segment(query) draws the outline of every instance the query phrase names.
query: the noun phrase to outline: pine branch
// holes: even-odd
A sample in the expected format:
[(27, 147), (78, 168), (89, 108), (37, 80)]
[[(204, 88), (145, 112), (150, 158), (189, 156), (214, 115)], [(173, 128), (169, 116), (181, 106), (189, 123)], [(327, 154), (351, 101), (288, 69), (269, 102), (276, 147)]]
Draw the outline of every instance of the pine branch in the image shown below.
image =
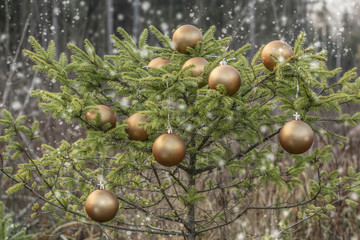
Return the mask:
[[(265, 82), (267, 80), (275, 75), (276, 71), (275, 71), (273, 72), (272, 72), (266, 76), (266, 77), (262, 79), (254, 85), (253, 85), (248, 89), (241, 94), (241, 97), (244, 97), (245, 96), (258, 86)], [(256, 79), (255, 77), (254, 80)]]
[[(229, 158), (226, 162), (228, 164), (232, 161), (236, 159), (240, 160), (243, 157), (248, 153), (260, 145), (260, 144), (265, 142), (269, 140), (280, 132), (281, 128), (275, 132), (263, 138), (261, 142), (258, 142), (252, 145), (244, 151), (237, 154)], [(219, 166), (217, 165), (209, 165), (209, 166), (202, 168), (196, 169), (196, 174), (198, 174), (209, 171), (219, 168)]]
[(169, 37), (164, 35), (157, 29), (152, 25), (150, 25), (149, 28), (150, 30), (163, 45), (165, 48), (172, 49), (172, 46), (171, 41)]

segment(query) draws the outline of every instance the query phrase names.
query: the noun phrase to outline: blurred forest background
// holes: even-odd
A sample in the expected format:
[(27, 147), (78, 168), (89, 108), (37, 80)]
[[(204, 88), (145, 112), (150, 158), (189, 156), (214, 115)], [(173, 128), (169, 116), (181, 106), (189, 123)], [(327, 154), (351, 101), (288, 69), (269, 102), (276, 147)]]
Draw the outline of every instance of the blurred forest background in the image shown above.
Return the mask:
[[(117, 27), (121, 26), (136, 39), (144, 28), (152, 24), (171, 37), (173, 31), (178, 25), (192, 24), (206, 31), (212, 25), (217, 26), (217, 37), (233, 36), (230, 49), (237, 49), (248, 42), (253, 45), (248, 57), (252, 56), (262, 45), (276, 39), (281, 39), (292, 45), (300, 31), (307, 33), (307, 45), (313, 45), (317, 51), (328, 50), (329, 68), (342, 67), (345, 71), (360, 65), (360, 0), (208, 0), (45, 0), (0, 0), (0, 109), (8, 109), (16, 116), (27, 115), (31, 123), (34, 119), (40, 120), (43, 142), (56, 147), (63, 137), (69, 141), (84, 136), (85, 130), (75, 123), (71, 125), (47, 117), (38, 109), (36, 101), (30, 97), (30, 91), (37, 88), (57, 90), (59, 86), (53, 81), (34, 71), (28, 59), (23, 56), (22, 49), (31, 47), (26, 38), (32, 35), (45, 47), (51, 39), (55, 41), (59, 53), (65, 51), (68, 41), (82, 47), (85, 37), (91, 41), (100, 56), (113, 51), (109, 35), (115, 33)], [(310, 239), (317, 234), (321, 236), (324, 232), (331, 232), (333, 239), (360, 239), (357, 230), (360, 226), (360, 214), (340, 204), (334, 215), (321, 222), (314, 220), (302, 226), (299, 234), (305, 239)], [(30, 218), (32, 204), (36, 201), (35, 197), (25, 192), (10, 197), (4, 194), (5, 189), (11, 184), (7, 178), (0, 176), (0, 200), (4, 201), (8, 211), (16, 211), (15, 220), (35, 231), (42, 229), (51, 229), (55, 232), (59, 230), (64, 237), (67, 233), (60, 229), (57, 221), (45, 215), (35, 219)], [(348, 165), (353, 165), (359, 172), (358, 155), (359, 157), (360, 129), (347, 127), (336, 130), (352, 139), (343, 147), (333, 147), (337, 157), (328, 167), (345, 171)], [(243, 224), (253, 224), (253, 233), (258, 228), (272, 224), (277, 228), (277, 219), (282, 217), (277, 213), (265, 215), (261, 211), (245, 220)], [(316, 141), (331, 144), (333, 140), (321, 138)], [(343, 111), (352, 112), (360, 110), (344, 106)], [(158, 45), (154, 38), (149, 38), (149, 44)], [(264, 196), (271, 196), (273, 190), (269, 188), (269, 193), (264, 193)], [(32, 149), (33, 152), (40, 154), (39, 149)], [(237, 239), (244, 239), (240, 232)], [(333, 129), (337, 125), (328, 125)], [(0, 151), (5, 150), (0, 144)], [(234, 225), (234, 232), (239, 229)], [(353, 196), (355, 201), (359, 197)]]

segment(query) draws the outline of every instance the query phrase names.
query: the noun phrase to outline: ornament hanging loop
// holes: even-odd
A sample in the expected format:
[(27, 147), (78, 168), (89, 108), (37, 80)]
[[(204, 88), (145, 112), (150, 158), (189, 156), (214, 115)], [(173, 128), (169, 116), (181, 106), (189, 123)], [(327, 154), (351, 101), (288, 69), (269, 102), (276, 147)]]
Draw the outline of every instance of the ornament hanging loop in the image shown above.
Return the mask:
[(224, 58), (220, 63), (220, 65), (227, 65), (228, 60), (229, 61), (236, 60), (236, 58), (232, 58), (226, 59)]
[[(220, 65), (227, 65), (227, 62), (224, 57), (223, 59), (220, 63)], [(229, 47), (230, 46), (227, 46), (224, 52), (228, 52), (227, 51)]]
[(104, 181), (103, 183), (104, 179), (104, 158), (101, 157), (101, 176), (99, 180), (100, 180), (98, 185), (100, 190), (104, 190), (105, 188)]
[[(223, 58), (221, 62), (220, 61), (220, 65), (227, 65), (227, 62), (232, 60), (236, 60), (236, 58), (232, 58), (228, 59)], [(206, 55), (204, 56), (211, 57), (215, 57), (220, 58), (220, 56), (216, 56)], [(224, 53), (228, 51), (229, 47), (230, 46), (227, 46), (224, 51)]]
[[(298, 100), (299, 92), (299, 81), (297, 77), (297, 86), (296, 90), (297, 88), (296, 95), (296, 100)], [(293, 115), (295, 118), (295, 120), (299, 120), (300, 118), (300, 116), (297, 111), (296, 111), (294, 115)]]
[(297, 78), (297, 89), (296, 96), (296, 100), (298, 100), (299, 92), (299, 82)]
[(172, 130), (170, 122), (170, 102), (171, 102), (169, 90), (169, 86), (168, 79), (166, 79), (167, 95), (168, 100), (167, 103), (168, 119), (168, 125), (167, 129), (169, 134), (172, 133)]

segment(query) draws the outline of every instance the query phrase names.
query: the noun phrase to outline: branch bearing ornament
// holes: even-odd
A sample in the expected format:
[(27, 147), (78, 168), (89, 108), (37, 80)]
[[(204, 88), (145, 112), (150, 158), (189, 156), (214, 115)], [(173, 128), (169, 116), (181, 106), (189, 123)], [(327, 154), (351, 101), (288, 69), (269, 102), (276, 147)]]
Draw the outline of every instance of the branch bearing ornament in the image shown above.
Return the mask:
[[(98, 113), (100, 116), (101, 122), (99, 127), (100, 127), (106, 124), (110, 124), (112, 129), (113, 128), (116, 126), (116, 116), (114, 112), (110, 107), (103, 105), (97, 105), (98, 109), (99, 110), (92, 110), (86, 113), (85, 118), (86, 121), (95, 120)], [(88, 129), (92, 128), (90, 127), (92, 126), (87, 126)]]
[[(193, 69), (192, 67), (191, 70), (191, 76), (193, 77), (197, 77), (202, 75), (204, 71), (205, 66), (208, 62), (207, 60), (201, 57), (194, 57), (189, 59), (183, 64), (182, 69), (183, 69), (189, 66), (194, 65)], [(199, 84), (199, 87), (203, 87), (208, 84), (205, 83), (204, 81)]]
[(174, 32), (172, 40), (174, 47), (178, 52), (183, 53), (187, 53), (187, 48), (190, 47), (194, 48), (197, 44), (199, 42), (203, 41), (203, 36), (200, 30), (196, 27), (192, 25), (184, 25), (180, 27)]
[(103, 189), (98, 189), (94, 191), (87, 197), (85, 204), (85, 208), (86, 212), (91, 219), (98, 222), (106, 222), (112, 220), (116, 215), (119, 207), (119, 203), (115, 195), (111, 192), (107, 190)]
[(140, 113), (135, 113), (129, 117), (126, 122), (126, 123), (128, 126), (128, 128), (126, 130), (131, 140), (140, 141), (146, 141), (148, 138), (148, 134), (144, 127), (139, 125), (140, 124), (142, 124), (149, 123), (149, 122), (146, 117), (146, 116)]
[(278, 40), (276, 40), (269, 43), (263, 48), (261, 56), (262, 61), (264, 65), (268, 70), (273, 71), (274, 67), (276, 66), (276, 62), (273, 57), (274, 55), (280, 63), (281, 62), (282, 62), (289, 58), (293, 56), (293, 51), (290, 45), (285, 42)]
[(223, 85), (226, 89), (226, 95), (231, 96), (232, 96), (237, 93), (241, 85), (241, 77), (237, 69), (236, 70), (233, 66), (227, 65), (221, 65), (212, 70), (210, 74), (208, 84), (209, 82), (209, 87), (212, 89), (216, 89), (217, 85), (219, 84)]
[(156, 58), (152, 60), (148, 63), (148, 67), (151, 67), (160, 68), (167, 64), (171, 62), (169, 59), (161, 57), (157, 57), (159, 58)]
[(175, 166), (182, 162), (186, 154), (186, 146), (182, 138), (177, 135), (173, 133), (166, 133), (161, 135), (154, 141), (152, 149), (153, 155), (156, 161), (160, 164), (164, 166), (170, 167)]
[(314, 133), (311, 127), (306, 123), (300, 120), (293, 120), (286, 123), (281, 129), (279, 135), (279, 140), (282, 147), (288, 152), (294, 154), (300, 154), (304, 153), (309, 150), (313, 143), (314, 139)]

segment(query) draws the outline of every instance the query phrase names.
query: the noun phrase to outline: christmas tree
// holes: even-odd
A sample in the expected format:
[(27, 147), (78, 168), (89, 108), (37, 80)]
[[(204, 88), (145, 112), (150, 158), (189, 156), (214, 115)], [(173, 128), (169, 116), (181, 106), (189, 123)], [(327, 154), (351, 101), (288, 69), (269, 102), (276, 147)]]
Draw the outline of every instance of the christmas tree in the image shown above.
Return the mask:
[[(359, 173), (349, 166), (347, 176), (339, 176), (338, 171), (330, 171), (323, 166), (333, 158), (332, 147), (313, 143), (314, 136), (326, 136), (338, 138), (341, 145), (347, 139), (326, 128), (326, 122), (357, 125), (360, 114), (341, 114), (341, 104), (357, 104), (359, 100), (360, 79), (356, 75), (356, 69), (349, 70), (336, 82), (330, 82), (342, 69), (328, 70), (326, 66), (326, 51), (317, 52), (311, 47), (305, 48), (305, 33), (300, 34), (292, 47), (279, 40), (260, 48), (250, 61), (248, 57), (249, 44), (234, 50), (228, 49), (231, 38), (214, 39), (215, 27), (211, 28), (203, 34), (193, 26), (185, 25), (176, 30), (172, 40), (153, 26), (148, 28), (162, 46), (147, 46), (148, 30), (144, 30), (136, 43), (121, 27), (118, 31), (121, 37), (111, 36), (118, 53), (99, 57), (89, 41), (85, 40), (84, 51), (72, 43), (68, 43), (69, 54), (63, 52), (57, 60), (54, 42), (50, 42), (45, 51), (33, 37), (29, 39), (34, 50), (23, 51), (35, 64), (34, 68), (61, 84), (61, 91), (34, 90), (32, 96), (38, 99), (40, 108), (51, 117), (65, 119), (68, 124), (78, 120), (86, 130), (86, 137), (70, 142), (65, 139), (56, 147), (42, 143), (42, 156), (36, 156), (30, 146), (42, 139), (37, 133), (40, 123), (34, 122), (31, 127), (27, 126), (25, 117), (14, 119), (8, 111), (3, 110), (0, 122), (5, 129), (0, 141), (6, 143), (6, 151), (1, 153), (1, 160), (15, 162), (20, 158), (26, 158), (28, 163), (18, 164), (15, 169), (3, 166), (0, 171), (15, 182), (6, 192), (13, 195), (25, 188), (40, 199), (33, 207), (34, 215), (43, 211), (55, 213), (66, 221), (74, 220), (88, 224), (96, 224), (108, 238), (123, 236), (130, 232), (146, 235), (176, 236), (191, 240), (214, 233), (219, 239), (236, 238), (227, 228), (244, 218), (252, 211), (294, 209), (296, 217), (280, 222), (280, 230), (275, 236), (265, 235), (269, 239), (275, 237), (291, 237), (291, 229), (306, 220), (321, 217), (335, 208), (334, 204), (343, 200), (351, 206), (358, 204), (348, 198), (349, 194), (359, 192)], [(269, 203), (257, 198), (264, 188), (273, 188), (277, 191)], [(308, 179), (309, 172), (316, 173), (315, 179)]]

